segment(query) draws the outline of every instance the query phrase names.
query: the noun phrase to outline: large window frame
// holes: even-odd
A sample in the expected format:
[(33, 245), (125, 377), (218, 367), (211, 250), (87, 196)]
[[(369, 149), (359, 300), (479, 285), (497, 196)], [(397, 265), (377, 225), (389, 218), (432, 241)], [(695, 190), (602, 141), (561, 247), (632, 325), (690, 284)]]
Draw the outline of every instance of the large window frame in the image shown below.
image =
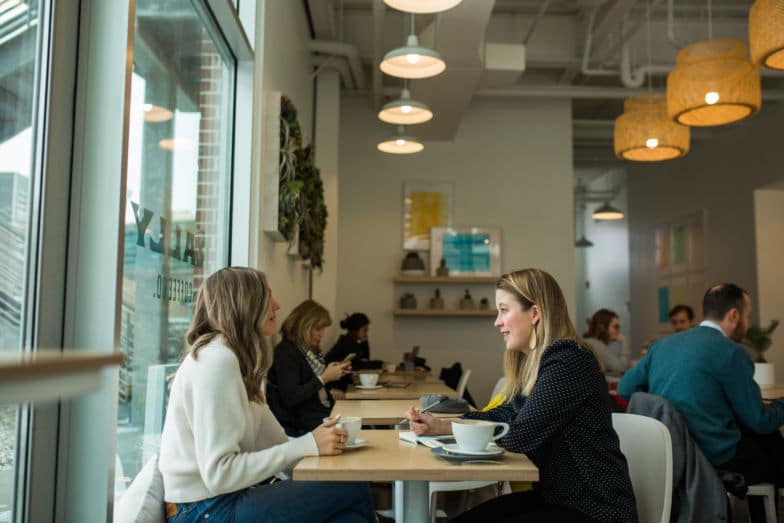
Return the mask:
[[(26, 326), (30, 347), (77, 349), (111, 352), (119, 347), (122, 273), (123, 227), (135, 0), (51, 0), (48, 55), (45, 62), (49, 75), (48, 89), (43, 90), (40, 117), (44, 131), (40, 146), (42, 181), (34, 197), (39, 225), (31, 267)], [(28, 436), (21, 448), (28, 461), (23, 483), (17, 490), (15, 521), (112, 521), (116, 416), (118, 385), (116, 369), (105, 371), (101, 387), (90, 395), (58, 403), (35, 405), (29, 409)], [(239, 14), (230, 0), (193, 0), (211, 19), (236, 59), (232, 173), (230, 264), (249, 264), (251, 191), (251, 139), (254, 72), (254, 52), (243, 27), (255, 27), (255, 14), (263, 11), (263, 1), (254, 9), (242, 2)]]

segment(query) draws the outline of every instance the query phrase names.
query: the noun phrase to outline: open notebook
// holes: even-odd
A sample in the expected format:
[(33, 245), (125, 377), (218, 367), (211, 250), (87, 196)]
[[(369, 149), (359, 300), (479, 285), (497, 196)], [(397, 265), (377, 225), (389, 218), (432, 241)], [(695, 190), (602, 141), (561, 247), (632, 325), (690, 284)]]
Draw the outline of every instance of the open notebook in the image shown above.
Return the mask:
[(453, 435), (431, 436), (418, 436), (412, 431), (401, 431), (399, 434), (399, 439), (411, 443), (417, 443), (422, 444), (430, 448), (440, 447), (446, 444), (455, 444), (456, 441)]

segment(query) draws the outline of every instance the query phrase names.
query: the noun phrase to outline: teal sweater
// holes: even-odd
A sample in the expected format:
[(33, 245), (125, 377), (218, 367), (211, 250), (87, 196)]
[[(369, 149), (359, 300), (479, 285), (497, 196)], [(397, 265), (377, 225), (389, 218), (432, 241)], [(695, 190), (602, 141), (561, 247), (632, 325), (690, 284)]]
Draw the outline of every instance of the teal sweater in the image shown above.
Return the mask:
[(756, 433), (771, 433), (784, 424), (784, 403), (777, 401), (770, 404), (763, 404), (759, 388), (753, 379), (754, 364), (741, 346), (711, 327), (700, 326), (659, 340), (652, 345), (644, 358), (624, 375), (618, 386), (618, 395), (628, 399), (634, 392), (642, 391), (663, 397), (670, 401), (685, 418), (690, 433), (711, 463), (716, 467), (734, 458), (740, 436), (739, 423)]

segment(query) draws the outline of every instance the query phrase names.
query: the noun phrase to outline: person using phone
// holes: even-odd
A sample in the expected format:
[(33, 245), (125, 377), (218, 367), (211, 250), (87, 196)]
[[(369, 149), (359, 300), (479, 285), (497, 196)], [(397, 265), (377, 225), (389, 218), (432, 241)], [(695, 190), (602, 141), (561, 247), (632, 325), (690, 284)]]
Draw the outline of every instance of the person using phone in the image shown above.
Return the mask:
[(341, 454), (347, 442), (347, 431), (335, 428), (338, 419), (322, 424), (300, 437), (289, 440), (270, 410), (262, 390), (262, 382), (271, 362), (263, 337), (275, 334), (275, 316), (279, 308), (263, 273), (251, 268), (233, 267), (219, 270), (204, 281), (199, 291), (187, 337), (187, 352), (174, 377), (161, 439), (159, 467), (163, 480), (168, 523), (194, 523), (198, 521), (230, 521), (239, 523), (255, 521), (376, 521), (368, 483), (291, 481), (277, 481), (279, 474), (290, 469), (305, 456), (325, 456)]
[(327, 386), (350, 374), (351, 370), (351, 362), (342, 362), (338, 361), (326, 362), (319, 347), (326, 328), (331, 324), (330, 314), (323, 306), (312, 300), (305, 300), (296, 307), (285, 320), (281, 328), (282, 340), (274, 349), (274, 361), (270, 370), (267, 383), (267, 392), (271, 409), (289, 436), (299, 436), (312, 430), (321, 424), (322, 419), (329, 416), (335, 401)]
[[(364, 313), (356, 312), (340, 321), (340, 327), (347, 331), (338, 340), (325, 357), (326, 362), (346, 361), (345, 358), (352, 354), (356, 355), (352, 364), (352, 369), (359, 370), (369, 368), (370, 352), (368, 341), (369, 319)], [(351, 383), (351, 376), (347, 376), (328, 385), (329, 390), (345, 392)]]

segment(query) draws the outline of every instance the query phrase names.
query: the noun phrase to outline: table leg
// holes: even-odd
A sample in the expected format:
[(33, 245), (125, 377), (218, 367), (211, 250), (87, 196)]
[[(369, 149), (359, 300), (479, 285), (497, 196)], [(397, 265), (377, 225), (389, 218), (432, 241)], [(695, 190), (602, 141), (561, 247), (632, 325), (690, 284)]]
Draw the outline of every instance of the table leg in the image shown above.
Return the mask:
[(428, 523), (429, 515), (429, 486), (427, 481), (395, 481), (394, 497), (395, 511), (395, 519), (397, 523)]

